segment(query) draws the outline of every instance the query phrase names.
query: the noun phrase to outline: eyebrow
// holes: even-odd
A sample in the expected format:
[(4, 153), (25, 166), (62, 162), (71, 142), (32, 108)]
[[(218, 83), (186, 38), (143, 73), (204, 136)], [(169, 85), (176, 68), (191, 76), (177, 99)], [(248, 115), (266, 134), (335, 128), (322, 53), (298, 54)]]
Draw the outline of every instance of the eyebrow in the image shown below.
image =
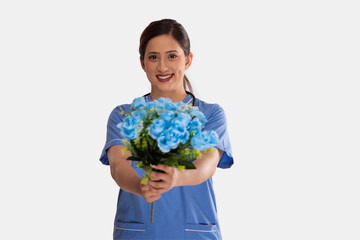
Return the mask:
[[(171, 50), (164, 53), (170, 53), (175, 52), (179, 53), (179, 52), (175, 50)], [(158, 52), (149, 52), (146, 54), (161, 54)]]

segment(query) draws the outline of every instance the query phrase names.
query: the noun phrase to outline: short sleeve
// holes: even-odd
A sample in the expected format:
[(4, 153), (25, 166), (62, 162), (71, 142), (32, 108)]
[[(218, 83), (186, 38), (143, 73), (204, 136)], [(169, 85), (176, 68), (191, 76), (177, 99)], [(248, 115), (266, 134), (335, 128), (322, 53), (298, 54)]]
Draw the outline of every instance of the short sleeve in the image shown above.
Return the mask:
[(124, 107), (118, 106), (114, 108), (114, 109), (111, 113), (108, 119), (107, 125), (106, 142), (104, 147), (101, 153), (100, 160), (104, 165), (109, 165), (109, 159), (108, 161), (107, 151), (111, 146), (118, 145), (125, 145), (121, 142), (125, 137), (121, 134), (120, 130), (117, 126), (117, 124), (121, 123), (123, 121), (124, 117), (124, 116), (120, 114), (120, 109)]
[(233, 164), (233, 159), (232, 150), (230, 142), (229, 135), (227, 129), (227, 123), (225, 113), (222, 107), (217, 104), (214, 104), (211, 109), (210, 114), (207, 118), (207, 121), (205, 125), (204, 130), (213, 130), (218, 134), (219, 138), (219, 144), (215, 147), (223, 151), (223, 154), (218, 164), (219, 169), (220, 168), (230, 168)]

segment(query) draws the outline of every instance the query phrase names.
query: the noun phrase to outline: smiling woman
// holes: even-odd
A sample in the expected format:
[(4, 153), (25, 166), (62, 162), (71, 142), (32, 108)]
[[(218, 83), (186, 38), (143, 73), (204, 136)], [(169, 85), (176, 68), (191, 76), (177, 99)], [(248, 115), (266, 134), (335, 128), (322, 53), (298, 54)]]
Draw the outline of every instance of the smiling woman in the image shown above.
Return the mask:
[(157, 98), (160, 96), (172, 97), (177, 96), (181, 98), (174, 99), (174, 101), (180, 101), (186, 97), (183, 90), (184, 80), (184, 73), (191, 65), (193, 55), (190, 52), (187, 57), (178, 42), (170, 35), (161, 35), (151, 39), (148, 43), (146, 49), (144, 59), (141, 59), (141, 63), (142, 67), (146, 73), (152, 87), (151, 90), (153, 98)]
[[(191, 66), (193, 55), (190, 49), (190, 40), (183, 26), (175, 21), (170, 19), (164, 19), (164, 20), (152, 22), (143, 32), (140, 38), (140, 45), (139, 49), (141, 65), (152, 85), (151, 96), (155, 99), (161, 96), (170, 97), (179, 96), (181, 99), (172, 99), (176, 101), (180, 101), (185, 97), (183, 89), (187, 89), (192, 93), (192, 87), (188, 79), (185, 74), (185, 71)], [(167, 84), (159, 84), (161, 83), (169, 83)]]
[[(180, 23), (170, 19), (166, 19), (153, 22), (144, 30), (141, 36), (139, 49), (141, 66), (151, 84), (151, 92), (139, 100), (148, 103), (163, 97), (168, 98), (173, 102), (181, 102), (195, 106), (204, 130), (215, 131), (219, 138), (219, 142), (212, 151), (204, 152), (202, 156), (196, 159), (189, 159), (196, 168), (182, 171), (176, 168), (160, 164), (151, 167), (162, 172), (152, 171), (149, 176), (148, 185), (141, 184), (141, 179), (144, 175), (144, 171), (136, 167), (136, 163), (128, 161), (129, 154), (122, 155), (122, 152), (125, 148), (122, 140), (126, 138), (116, 126), (126, 122), (125, 117), (121, 112), (131, 112), (132, 106), (126, 103), (116, 107), (109, 116), (107, 131), (107, 139), (99, 160), (104, 164), (110, 165), (111, 175), (120, 188), (114, 227), (114, 239), (222, 239), (218, 218), (212, 180), (213, 175), (217, 167), (224, 168), (230, 168), (233, 163), (232, 152), (228, 134), (225, 114), (222, 108), (217, 104), (210, 104), (193, 96), (191, 85), (185, 75), (185, 71), (191, 66), (193, 55), (190, 50), (190, 43), (187, 33)], [(154, 223), (150, 222), (150, 203), (156, 201), (156, 211), (154, 211)], [(193, 121), (184, 127), (191, 129), (189, 125), (197, 123)], [(166, 112), (162, 112), (161, 117), (166, 118)], [(151, 134), (157, 134), (153, 130)]]

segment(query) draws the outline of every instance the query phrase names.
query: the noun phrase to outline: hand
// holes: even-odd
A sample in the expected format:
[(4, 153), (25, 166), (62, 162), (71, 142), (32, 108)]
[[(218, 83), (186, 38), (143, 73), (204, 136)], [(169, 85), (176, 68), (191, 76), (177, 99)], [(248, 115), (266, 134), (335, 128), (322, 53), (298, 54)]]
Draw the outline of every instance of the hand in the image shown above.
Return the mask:
[(147, 202), (153, 202), (161, 198), (160, 192), (159, 194), (158, 191), (152, 187), (153, 186), (141, 184), (140, 188), (142, 193), (142, 195)]
[(162, 170), (164, 172), (151, 171), (149, 180), (148, 185), (154, 189), (155, 189), (157, 193), (161, 194), (166, 192), (178, 185), (180, 178), (180, 172), (177, 168), (168, 166), (161, 164), (157, 165), (150, 166), (154, 169)]

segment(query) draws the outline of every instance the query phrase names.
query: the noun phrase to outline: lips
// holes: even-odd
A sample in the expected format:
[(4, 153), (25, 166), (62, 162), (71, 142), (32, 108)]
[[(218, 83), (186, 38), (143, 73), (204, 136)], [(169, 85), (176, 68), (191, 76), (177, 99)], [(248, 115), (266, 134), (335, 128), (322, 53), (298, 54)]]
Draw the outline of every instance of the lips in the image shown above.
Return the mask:
[(159, 74), (155, 76), (157, 77), (157, 79), (161, 82), (166, 82), (171, 80), (174, 75), (174, 74), (161, 75)]

